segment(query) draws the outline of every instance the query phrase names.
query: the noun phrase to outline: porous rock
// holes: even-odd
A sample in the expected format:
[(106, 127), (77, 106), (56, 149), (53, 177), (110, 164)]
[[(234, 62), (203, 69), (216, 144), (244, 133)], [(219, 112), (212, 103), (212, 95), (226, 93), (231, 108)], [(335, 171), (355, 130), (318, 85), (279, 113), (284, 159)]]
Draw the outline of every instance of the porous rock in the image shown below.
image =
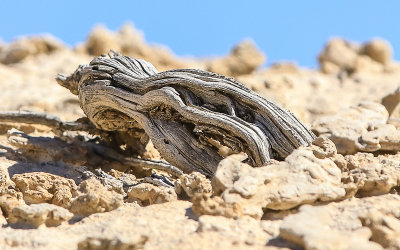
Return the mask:
[(62, 42), (50, 35), (44, 35), (46, 36), (32, 37), (24, 37), (17, 40), (11, 43), (4, 47), (0, 54), (0, 62), (6, 64), (10, 64), (19, 62), (29, 56), (44, 53), (48, 54), (61, 49), (65, 48)]
[(221, 197), (217, 196), (212, 197), (208, 194), (205, 193), (201, 194), (196, 194), (192, 199), (192, 210), (195, 214), (200, 215), (204, 215), (223, 216), (229, 218), (238, 218), (242, 216), (243, 212), (240, 204), (236, 203), (228, 203), (224, 201)]
[(128, 241), (122, 240), (116, 237), (115, 238), (99, 237), (88, 237), (80, 242), (78, 244), (77, 249), (80, 250), (124, 250), (143, 249), (144, 244), (147, 242), (148, 238), (147, 236), (139, 235), (136, 239), (132, 239)]
[(303, 205), (297, 214), (287, 216), (283, 221), (280, 227), (280, 236), (285, 239), (300, 245), (306, 249), (383, 249), (382, 246), (369, 240), (377, 237), (376, 230), (371, 230), (363, 225), (361, 218), (365, 221), (372, 215), (377, 214), (384, 214), (385, 217), (390, 216), (399, 217), (400, 198), (396, 195), (389, 195), (378, 196), (359, 199), (355, 198), (337, 203), (332, 203), (322, 206)]
[(24, 199), (27, 204), (48, 203), (54, 204), (68, 209), (70, 205), (71, 199), (77, 195), (77, 187), (74, 181), (66, 178), (48, 173), (40, 172), (34, 172), (30, 173), (18, 174), (13, 175), (12, 180), (16, 185), (16, 186), (23, 194)]
[(255, 69), (265, 62), (266, 58), (264, 54), (261, 52), (259, 50), (251, 40), (247, 40), (240, 43), (234, 47), (229, 55), (223, 58), (217, 59), (210, 61), (207, 68), (208, 70), (219, 74), (232, 76), (243, 75), (252, 73)]
[(313, 132), (320, 136), (327, 137), (335, 143), (338, 153), (343, 154), (353, 154), (359, 151), (372, 152), (381, 150), (398, 151), (400, 148), (400, 131), (390, 124), (386, 124), (389, 116), (388, 112), (384, 106), (378, 103), (372, 102), (363, 102), (356, 106), (351, 106), (350, 108), (343, 110), (337, 114), (332, 116), (324, 117), (317, 119), (313, 124), (312, 128)]
[(354, 155), (349, 155), (345, 157), (346, 163), (346, 169), (343, 173), (342, 181), (345, 183), (352, 182), (354, 183), (354, 188), (353, 192), (357, 192), (357, 196), (367, 196), (380, 195), (388, 193), (395, 187), (400, 185), (400, 153), (395, 154), (381, 155), (375, 156), (370, 153), (358, 153)]
[(23, 205), (24, 206), (15, 207), (12, 211), (12, 219), (9, 223), (18, 224), (19, 226), (34, 227), (38, 227), (42, 225), (45, 225), (50, 227), (59, 225), (68, 220), (72, 218), (73, 214), (67, 210), (61, 207), (52, 204), (42, 203), (41, 204)]
[(327, 201), (339, 200), (345, 196), (345, 190), (342, 186), (341, 181), (341, 171), (330, 158), (320, 159), (315, 156), (311, 148), (301, 147), (297, 149), (282, 162), (274, 162), (264, 167), (253, 168), (246, 164), (240, 162), (240, 156), (231, 156), (222, 160), (212, 181), (214, 193), (220, 196), (228, 203), (236, 203), (241, 205), (244, 214), (259, 218), (261, 217), (265, 208), (277, 210), (283, 210), (292, 208), (302, 204), (315, 202), (316, 200)]
[(363, 47), (363, 52), (372, 59), (384, 65), (388, 64), (392, 59), (392, 48), (389, 42), (385, 40), (377, 38), (373, 39), (365, 44)]
[(180, 194), (183, 192), (190, 198), (192, 198), (195, 194), (202, 193), (211, 193), (212, 191), (211, 181), (208, 179), (202, 174), (198, 172), (193, 172), (193, 173), (181, 175), (177, 181), (175, 183), (175, 188), (177, 193)]
[(372, 231), (372, 235), (370, 240), (379, 243), (383, 248), (388, 249), (400, 249), (400, 223), (399, 216), (387, 215), (381, 212), (375, 212), (364, 215), (360, 216), (363, 226), (367, 227)]
[(152, 184), (148, 183), (141, 183), (134, 186), (128, 190), (128, 197), (130, 201), (139, 201), (143, 205), (159, 204), (172, 201), (177, 200), (177, 196), (175, 190), (172, 188), (160, 186), (156, 186)]
[(102, 185), (99, 181), (94, 178), (89, 179), (84, 181), (79, 185), (78, 191), (80, 192), (78, 196), (72, 200), (70, 210), (72, 212), (79, 215), (89, 215), (94, 213), (98, 213), (110, 211), (115, 209), (122, 205), (123, 201), (123, 196), (115, 191), (110, 191)]

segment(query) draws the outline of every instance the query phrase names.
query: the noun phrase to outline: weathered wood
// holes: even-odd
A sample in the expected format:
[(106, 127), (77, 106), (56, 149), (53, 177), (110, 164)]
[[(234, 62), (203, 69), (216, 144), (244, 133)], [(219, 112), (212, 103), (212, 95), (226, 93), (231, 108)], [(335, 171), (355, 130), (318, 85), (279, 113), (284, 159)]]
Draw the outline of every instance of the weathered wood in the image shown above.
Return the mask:
[(284, 158), (296, 148), (311, 143), (315, 137), (293, 114), (265, 99), (233, 79), (209, 72), (193, 69), (183, 69), (158, 72), (149, 62), (115, 54), (95, 58), (89, 65), (79, 67), (72, 75), (67, 77), (59, 75), (57, 79), (60, 84), (79, 96), (81, 107), (93, 124), (99, 129), (109, 131), (128, 131), (132, 129), (143, 129), (150, 138), (162, 157), (172, 164), (187, 172), (198, 171), (208, 175), (212, 175), (222, 157), (218, 152), (218, 148), (228, 147), (232, 152), (244, 152), (248, 155), (249, 163), (254, 166), (261, 166), (273, 158)]

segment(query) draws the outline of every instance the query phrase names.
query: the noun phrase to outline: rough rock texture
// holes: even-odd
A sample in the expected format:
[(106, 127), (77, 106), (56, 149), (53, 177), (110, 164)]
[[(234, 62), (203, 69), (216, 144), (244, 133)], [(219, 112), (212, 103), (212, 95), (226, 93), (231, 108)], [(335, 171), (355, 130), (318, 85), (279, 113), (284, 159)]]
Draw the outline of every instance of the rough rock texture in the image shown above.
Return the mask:
[(130, 201), (139, 201), (141, 205), (145, 205), (158, 204), (173, 201), (177, 199), (177, 196), (173, 188), (171, 188), (160, 186), (158, 187), (148, 183), (142, 183), (132, 187), (128, 192), (128, 197)]
[(229, 55), (223, 58), (212, 61), (208, 64), (207, 69), (208, 70), (219, 74), (231, 76), (243, 75), (252, 73), (255, 69), (264, 63), (266, 59), (265, 55), (261, 52), (259, 50), (251, 40), (247, 40), (240, 43), (234, 47)]
[(347, 163), (345, 169), (346, 170), (343, 174), (342, 181), (347, 182), (352, 181), (355, 185), (353, 192), (357, 191), (357, 196), (366, 196), (386, 194), (391, 191), (391, 189), (400, 185), (400, 153), (393, 155), (379, 155), (375, 157), (370, 153), (358, 153), (354, 155), (349, 155), (345, 157)]
[(71, 203), (70, 211), (76, 214), (83, 215), (87, 215), (95, 213), (104, 212), (110, 211), (115, 209), (122, 205), (123, 201), (122, 195), (115, 192), (107, 190), (99, 181), (94, 178), (90, 178), (90, 179), (83, 181), (79, 186), (78, 190), (80, 193), (77, 197), (72, 200)]
[(381, 150), (384, 151), (393, 151), (395, 152), (400, 150), (400, 131), (394, 125), (386, 124), (389, 116), (388, 112), (384, 106), (378, 103), (368, 102), (363, 102), (356, 106), (351, 107), (333, 116), (325, 117), (316, 120), (311, 128), (317, 135), (326, 137), (333, 141), (336, 145), (339, 154), (353, 154), (359, 151), (372, 152)]
[(35, 228), (44, 225), (51, 227), (58, 226), (72, 218), (73, 214), (67, 210), (61, 207), (52, 204), (42, 203), (40, 204), (36, 204), (20, 206), (13, 208), (12, 213), (12, 218), (9, 222), (18, 226), (27, 227), (33, 227)]
[(212, 188), (210, 180), (205, 177), (205, 176), (198, 172), (194, 172), (190, 174), (184, 174), (179, 177), (179, 180), (176, 181), (175, 184), (176, 193), (180, 194), (184, 193), (185, 194), (190, 198), (197, 194), (201, 194), (206, 193), (204, 194), (212, 193)]
[(340, 38), (334, 38), (327, 43), (324, 49), (320, 54), (318, 59), (321, 65), (321, 70), (325, 73), (339, 73), (340, 71), (344, 71), (348, 73), (361, 72), (370, 72), (379, 73), (384, 71), (386, 66), (392, 61), (392, 50), (391, 46), (387, 41), (380, 39), (375, 39), (363, 44), (347, 41)]
[[(360, 199), (355, 198), (337, 203), (333, 203), (323, 206), (317, 206), (305, 205), (300, 208), (299, 213), (286, 217), (283, 221), (280, 227), (280, 236), (288, 240), (301, 245), (307, 249), (383, 249), (383, 246), (371, 241), (375, 238), (379, 242), (379, 231), (375, 229), (372, 220), (377, 216), (379, 216), (390, 219), (394, 217), (399, 219), (399, 215), (400, 198), (396, 195), (387, 195)], [(385, 242), (384, 245), (396, 244), (396, 239), (391, 237), (391, 241)], [(364, 225), (369, 225), (372, 229), (362, 225), (364, 220)]]
[(241, 205), (237, 203), (233, 203), (225, 202), (220, 196), (211, 197), (207, 194), (196, 194), (191, 200), (193, 204), (192, 209), (193, 212), (198, 215), (206, 215), (223, 216), (229, 218), (237, 218), (243, 215), (243, 213)]
[[(361, 43), (337, 39), (331, 40), (320, 54), (321, 70), (304, 69), (293, 62), (278, 62), (266, 68), (261, 67), (266, 56), (251, 43), (240, 43), (228, 55), (218, 58), (184, 58), (176, 56), (165, 47), (146, 44), (143, 34), (131, 25), (125, 25), (118, 32), (110, 31), (103, 27), (94, 29), (85, 42), (70, 49), (53, 38), (31, 37), (18, 39), (8, 44), (0, 43), (0, 225), (0, 248), (37, 249), (382, 249), (399, 249), (399, 202), (400, 156), (398, 139), (400, 126), (400, 63), (393, 60), (393, 50), (387, 42), (377, 39)], [(135, 58), (147, 60), (161, 70), (188, 68), (210, 70), (232, 76), (259, 95), (294, 113), (299, 120), (322, 135), (307, 147), (302, 147), (285, 156), (253, 168), (238, 152), (211, 140), (200, 142), (209, 144), (222, 160), (214, 178), (194, 172), (185, 174), (166, 163), (142, 129), (122, 132), (92, 130), (86, 119), (75, 120), (85, 115), (79, 105), (79, 99), (57, 84), (54, 79), (57, 73), (68, 74), (110, 48)], [(57, 116), (61, 119), (50, 119), (40, 125), (32, 120), (5, 119), (9, 110), (21, 110), (11, 114), (44, 114), (46, 118)], [(150, 111), (152, 115), (162, 113), (166, 122), (175, 116), (163, 109)], [(215, 112), (220, 106), (203, 103), (199, 109)], [(115, 118), (109, 125), (116, 126), (121, 125), (121, 116), (108, 113)], [(87, 129), (73, 131), (78, 123)], [(232, 144), (227, 137), (217, 138)], [(188, 136), (182, 135), (182, 141), (188, 141)], [(50, 203), (56, 202), (68, 210)], [(208, 92), (200, 98), (212, 96)], [(29, 204), (33, 201), (47, 203)]]
[(6, 64), (10, 64), (19, 62), (29, 56), (34, 56), (40, 54), (46, 54), (54, 52), (54, 51), (64, 49), (65, 47), (62, 42), (55, 38), (50, 35), (39, 37), (23, 37), (11, 43), (4, 47), (1, 51), (0, 58), (0, 62)]
[(66, 208), (70, 208), (70, 203), (72, 198), (77, 195), (77, 186), (73, 180), (54, 175), (47, 173), (34, 172), (32, 173), (16, 174), (12, 177), (12, 181), (15, 183), (17, 188), (22, 192), (24, 200), (27, 204), (48, 203), (60, 206)]
[(215, 194), (221, 195), (225, 202), (240, 204), (244, 214), (259, 218), (263, 215), (263, 209), (267, 208), (277, 210), (293, 208), (301, 204), (310, 203), (317, 201), (329, 201), (338, 200), (344, 197), (346, 193), (341, 182), (341, 171), (330, 158), (320, 159), (315, 156), (310, 148), (299, 148), (286, 158), (284, 162), (275, 162), (264, 167), (257, 168), (253, 168), (246, 164), (239, 162), (244, 157), (236, 155), (228, 157), (221, 162), (213, 179), (212, 183)]

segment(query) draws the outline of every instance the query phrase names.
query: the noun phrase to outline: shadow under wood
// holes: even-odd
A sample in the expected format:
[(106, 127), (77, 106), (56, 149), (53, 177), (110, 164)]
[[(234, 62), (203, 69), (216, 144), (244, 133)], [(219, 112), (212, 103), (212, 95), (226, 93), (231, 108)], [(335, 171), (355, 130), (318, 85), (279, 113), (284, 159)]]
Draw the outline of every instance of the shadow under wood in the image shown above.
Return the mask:
[(1, 148), (8, 151), (2, 155), (8, 159), (17, 162), (7, 168), (11, 179), (14, 174), (19, 174), (37, 172), (44, 172), (72, 179), (77, 183), (80, 183), (82, 175), (78, 168), (87, 162), (87, 152), (85, 148), (75, 143), (70, 144), (58, 138), (44, 137), (33, 137), (20, 132), (10, 134), (9, 141), (16, 149), (4, 146)]

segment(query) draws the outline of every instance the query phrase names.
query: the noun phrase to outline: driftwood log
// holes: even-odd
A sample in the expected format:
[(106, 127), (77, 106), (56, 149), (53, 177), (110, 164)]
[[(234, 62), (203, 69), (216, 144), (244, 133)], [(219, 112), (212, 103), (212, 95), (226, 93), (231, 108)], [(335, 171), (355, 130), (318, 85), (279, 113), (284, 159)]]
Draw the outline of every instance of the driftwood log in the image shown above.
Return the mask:
[(138, 141), (142, 137), (141, 143), (147, 143), (146, 138), (150, 138), (162, 157), (172, 164), (186, 172), (199, 171), (209, 176), (213, 174), (224, 152), (236, 153), (245, 152), (251, 165), (260, 166), (272, 159), (283, 159), (299, 146), (311, 143), (316, 136), (308, 129), (291, 113), (270, 102), (233, 79), (209, 72), (195, 69), (181, 69), (158, 72), (154, 66), (146, 61), (113, 53), (108, 56), (100, 56), (91, 61), (89, 65), (81, 65), (74, 73), (67, 77), (60, 74), (57, 78), (58, 83), (67, 88), (74, 94), (78, 95), (82, 109), (89, 119), (98, 129), (108, 131), (120, 131), (124, 133), (124, 141)]

